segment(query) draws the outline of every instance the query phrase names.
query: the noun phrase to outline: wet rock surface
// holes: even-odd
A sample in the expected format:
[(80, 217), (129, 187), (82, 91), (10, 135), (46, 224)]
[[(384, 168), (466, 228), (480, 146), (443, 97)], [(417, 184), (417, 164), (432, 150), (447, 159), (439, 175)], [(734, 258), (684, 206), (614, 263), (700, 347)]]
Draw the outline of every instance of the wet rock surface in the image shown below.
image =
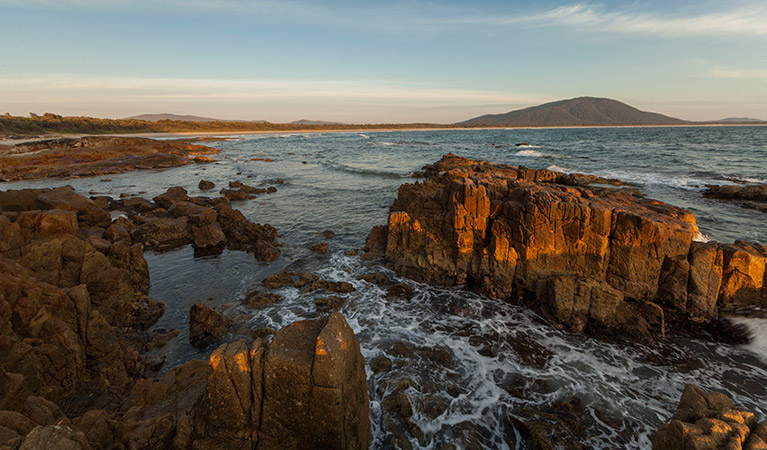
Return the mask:
[[(250, 223), (224, 199), (190, 198), (185, 190), (176, 187), (153, 199), (88, 199), (67, 188), (0, 192), (0, 313), (3, 325), (0, 346), (0, 447), (34, 449), (179, 448), (227, 448), (254, 448), (301, 448), (366, 448), (369, 437), (367, 392), (363, 360), (356, 337), (338, 312), (316, 320), (296, 323), (275, 334), (273, 344), (265, 344), (256, 337), (274, 334), (275, 330), (238, 330), (239, 335), (254, 335), (254, 344), (239, 341), (219, 348), (207, 362), (194, 360), (169, 370), (163, 377), (155, 378), (164, 358), (147, 352), (165, 345), (179, 335), (179, 330), (145, 332), (164, 313), (164, 305), (148, 296), (149, 270), (143, 255), (144, 243), (169, 244), (196, 240), (195, 227), (219, 226), (229, 245), (251, 251), (255, 244), (269, 246), (277, 234), (273, 228)], [(203, 341), (227, 333), (233, 321), (200, 303), (190, 310), (190, 339)], [(215, 405), (235, 405), (246, 384), (253, 396), (245, 421)], [(305, 394), (314, 399), (312, 408), (296, 409), (293, 391), (282, 381), (291, 378), (304, 381)], [(301, 273), (294, 282), (302, 286), (317, 280), (316, 276)], [(272, 417), (268, 423), (255, 420), (261, 407)], [(112, 222), (107, 208), (125, 213)], [(299, 361), (292, 358), (299, 354), (310, 356)], [(246, 348), (244, 361), (238, 349)], [(305, 423), (319, 424), (308, 430)]]
[(133, 137), (86, 137), (82, 138), (66, 138), (38, 141), (20, 144), (0, 152), (0, 179), (7, 181), (57, 177), (74, 177), (93, 176), (145, 169), (168, 168), (199, 162), (210, 162), (214, 160), (206, 156), (218, 153), (217, 149), (198, 144), (196, 139), (157, 140)]
[(692, 212), (638, 196), (632, 191), (625, 191), (616, 180), (495, 164), (447, 155), (437, 163), (424, 167), (425, 181), (402, 185), (390, 211), (388, 225), (372, 228), (365, 246), (367, 260), (382, 258), (399, 274), (423, 282), (449, 286), (463, 284), (480, 293), (528, 305), (540, 312), (555, 325), (600, 337), (647, 341), (662, 337), (667, 326), (688, 330), (717, 327), (721, 306), (730, 304), (767, 305), (767, 290), (764, 285), (767, 247), (740, 241), (730, 244), (695, 242), (698, 232)]
[(660, 427), (653, 442), (652, 450), (674, 450), (682, 448), (711, 449), (736, 449), (753, 450), (767, 448), (767, 421), (758, 422), (753, 413), (737, 407), (727, 395), (716, 391), (707, 392), (694, 385), (687, 385), (683, 393), (676, 411), (668, 423)]
[(721, 185), (707, 185), (706, 189), (703, 193), (705, 197), (736, 202), (745, 208), (758, 210), (763, 212), (767, 212), (767, 184), (755, 183), (747, 184)]

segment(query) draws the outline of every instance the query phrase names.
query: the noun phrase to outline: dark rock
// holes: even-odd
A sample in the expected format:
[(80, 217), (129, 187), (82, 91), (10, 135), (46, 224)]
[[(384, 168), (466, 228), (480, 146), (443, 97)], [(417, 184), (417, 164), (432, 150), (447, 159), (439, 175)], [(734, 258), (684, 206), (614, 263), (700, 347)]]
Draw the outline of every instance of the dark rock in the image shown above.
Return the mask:
[(414, 294), (414, 288), (411, 286), (404, 283), (396, 283), (386, 289), (386, 297), (390, 299), (404, 299), (409, 300)]
[(192, 306), (190, 310), (189, 331), (189, 341), (194, 345), (204, 345), (207, 339), (213, 337), (221, 337), (228, 331), (232, 324), (231, 320), (225, 317), (217, 311), (207, 306), (197, 303)]
[(334, 232), (331, 230), (326, 230), (321, 233), (321, 235), (326, 239), (333, 239), (335, 236), (335, 232)]
[(375, 272), (368, 273), (362, 276), (361, 279), (370, 283), (377, 284), (383, 284), (388, 282), (388, 279), (384, 273), (377, 269)]
[(277, 189), (273, 186), (269, 186), (266, 191), (268, 193), (272, 193), (277, 192)]
[(392, 365), (392, 361), (384, 355), (379, 355), (371, 360), (370, 365), (372, 373), (379, 373), (388, 371)]
[(356, 291), (351, 283), (345, 282), (338, 282), (326, 280), (319, 280), (313, 282), (307, 287), (306, 291), (311, 292), (317, 290), (324, 290), (332, 292), (341, 293), (348, 293)]
[(216, 186), (213, 182), (206, 180), (200, 180), (199, 184), (198, 185), (198, 189), (205, 191), (212, 189)]
[(339, 309), (345, 304), (346, 300), (345, 298), (338, 296), (332, 296), (328, 297), (316, 299), (314, 301), (317, 311), (322, 313), (326, 313), (330, 311)]
[(256, 308), (262, 308), (279, 302), (283, 300), (283, 296), (278, 294), (270, 293), (262, 293), (258, 291), (252, 291), (246, 295), (245, 302), (248, 306)]
[(329, 247), (328, 243), (321, 243), (313, 245), (309, 249), (313, 252), (321, 254), (327, 254), (329, 251)]
[(188, 201), (188, 197), (187, 192), (184, 188), (176, 186), (170, 188), (164, 193), (154, 198), (153, 201), (158, 205), (163, 208), (168, 209), (175, 203), (184, 201)]

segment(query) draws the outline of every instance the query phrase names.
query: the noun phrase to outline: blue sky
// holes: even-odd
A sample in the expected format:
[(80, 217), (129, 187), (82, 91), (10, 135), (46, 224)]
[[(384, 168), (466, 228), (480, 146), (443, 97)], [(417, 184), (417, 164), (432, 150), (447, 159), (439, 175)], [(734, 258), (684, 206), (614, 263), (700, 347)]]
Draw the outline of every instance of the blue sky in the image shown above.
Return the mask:
[(581, 2), (445, 1), (421, 2), (230, 0), (0, 0), (0, 111), (24, 116), (30, 112), (115, 117), (154, 112), (202, 115), (226, 119), (290, 121), (304, 118), (362, 123), (385, 122), (454, 122), (485, 113), (499, 113), (548, 101), (587, 95), (614, 98), (644, 109), (697, 121), (743, 115), (767, 119), (767, 1), (639, 1), (588, 3)]

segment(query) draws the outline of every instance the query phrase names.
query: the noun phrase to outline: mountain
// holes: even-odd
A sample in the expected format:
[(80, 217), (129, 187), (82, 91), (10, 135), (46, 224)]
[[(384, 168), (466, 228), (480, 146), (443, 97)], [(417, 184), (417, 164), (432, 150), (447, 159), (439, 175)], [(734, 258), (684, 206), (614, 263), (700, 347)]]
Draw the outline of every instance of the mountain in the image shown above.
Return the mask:
[(744, 117), (731, 117), (723, 119), (720, 120), (712, 121), (712, 123), (763, 123), (766, 121), (760, 119)]
[(642, 111), (619, 101), (605, 98), (581, 97), (572, 99), (557, 101), (523, 109), (513, 111), (503, 114), (492, 114), (480, 116), (457, 124), (458, 125), (502, 125), (525, 126), (561, 126), (584, 125), (604, 126), (617, 125), (670, 125), (685, 124), (689, 122), (656, 113)]

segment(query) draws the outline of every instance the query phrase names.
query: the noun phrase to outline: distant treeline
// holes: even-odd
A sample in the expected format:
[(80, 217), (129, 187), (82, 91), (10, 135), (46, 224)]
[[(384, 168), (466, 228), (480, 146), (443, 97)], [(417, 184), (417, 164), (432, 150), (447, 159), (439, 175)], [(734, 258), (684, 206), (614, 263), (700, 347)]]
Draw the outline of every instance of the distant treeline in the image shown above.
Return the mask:
[(214, 132), (282, 131), (312, 130), (317, 131), (372, 129), (439, 128), (455, 127), (455, 125), (445, 125), (418, 123), (412, 124), (324, 124), (317, 125), (297, 124), (284, 124), (264, 122), (237, 122), (223, 121), (199, 122), (168, 120), (152, 121), (129, 119), (108, 119), (87, 117), (65, 116), (49, 113), (41, 115), (32, 114), (28, 117), (14, 116), (7, 114), (0, 116), (0, 137), (23, 137), (56, 134), (104, 134), (127, 133)]

